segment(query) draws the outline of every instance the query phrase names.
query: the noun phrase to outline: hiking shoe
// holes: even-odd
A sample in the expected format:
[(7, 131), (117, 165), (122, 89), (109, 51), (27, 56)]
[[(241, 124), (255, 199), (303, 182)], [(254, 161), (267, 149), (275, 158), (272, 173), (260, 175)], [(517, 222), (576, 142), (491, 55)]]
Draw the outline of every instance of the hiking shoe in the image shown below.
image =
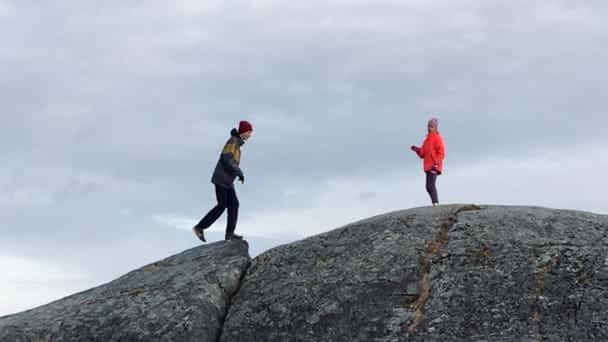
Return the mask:
[(206, 239), (205, 239), (203, 230), (202, 230), (195, 226), (192, 229), (194, 233), (202, 242), (206, 242)]
[(239, 235), (232, 233), (233, 234), (228, 234), (225, 236), (225, 240), (243, 240), (243, 237)]

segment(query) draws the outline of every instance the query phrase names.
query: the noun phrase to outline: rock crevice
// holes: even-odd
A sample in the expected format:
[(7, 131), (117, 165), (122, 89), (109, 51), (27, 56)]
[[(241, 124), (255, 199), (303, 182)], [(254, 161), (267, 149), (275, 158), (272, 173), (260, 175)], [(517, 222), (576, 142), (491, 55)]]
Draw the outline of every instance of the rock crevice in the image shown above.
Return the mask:
[(442, 220), (440, 229), (433, 240), (428, 243), (422, 261), (423, 275), (420, 284), (421, 294), (415, 302), (411, 306), (415, 311), (415, 315), (414, 319), (407, 328), (407, 332), (411, 333), (415, 331), (423, 315), (423, 309), (429, 298), (431, 293), (431, 268), (435, 258), (435, 263), (447, 257), (448, 256), (441, 256), (441, 250), (449, 242), (449, 231), (458, 221), (458, 214), (465, 211), (481, 210), (480, 206), (470, 205), (461, 207), (451, 212), (447, 213)]
[(222, 340), (220, 339), (224, 331), (224, 327), (226, 319), (229, 313), (233, 303), (234, 299), (239, 292), (245, 277), (251, 265), (251, 261), (249, 261), (242, 271), (239, 278), (237, 285), (236, 290), (228, 295), (228, 304), (226, 308), (225, 314), (223, 316), (221, 320), (220, 330), (214, 342)]

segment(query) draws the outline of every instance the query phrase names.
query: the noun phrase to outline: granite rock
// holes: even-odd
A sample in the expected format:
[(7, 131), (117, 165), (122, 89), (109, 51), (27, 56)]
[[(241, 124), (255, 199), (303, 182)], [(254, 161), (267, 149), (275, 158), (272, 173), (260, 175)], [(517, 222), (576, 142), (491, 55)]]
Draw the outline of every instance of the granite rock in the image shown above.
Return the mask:
[(243, 241), (231, 241), (211, 244), (195, 248), (141, 268), (105, 285), (74, 295), (26, 312), (0, 318), (0, 342), (144, 342), (153, 341), (206, 342), (217, 341), (233, 294), (237, 291), (242, 277), (250, 262), (247, 243)]

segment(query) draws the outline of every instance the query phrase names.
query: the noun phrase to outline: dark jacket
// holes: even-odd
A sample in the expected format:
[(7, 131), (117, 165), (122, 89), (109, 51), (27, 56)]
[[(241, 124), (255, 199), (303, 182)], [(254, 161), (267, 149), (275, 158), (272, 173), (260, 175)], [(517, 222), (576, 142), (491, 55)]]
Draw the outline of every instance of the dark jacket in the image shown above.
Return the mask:
[(240, 136), (237, 130), (233, 129), (231, 132), (231, 136), (225, 145), (223, 149), (216, 167), (211, 181), (216, 185), (228, 188), (233, 188), (236, 177), (243, 174), (243, 173), (239, 166), (241, 157), (241, 152), (240, 147), (244, 144), (244, 140)]

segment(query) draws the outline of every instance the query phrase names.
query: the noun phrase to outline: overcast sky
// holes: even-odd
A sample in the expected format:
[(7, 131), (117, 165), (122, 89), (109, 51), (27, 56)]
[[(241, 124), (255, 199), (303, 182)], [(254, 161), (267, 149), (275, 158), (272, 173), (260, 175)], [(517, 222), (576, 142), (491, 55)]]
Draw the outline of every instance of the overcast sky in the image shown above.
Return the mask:
[[(429, 204), (421, 162), (408, 148), (423, 141), (428, 117), (438, 116), (447, 151), (444, 173), (438, 180), (440, 202), (533, 205), (608, 213), (606, 170), (608, 166), (607, 110), (608, 4), (605, 0), (340, 0), (274, 1), (270, 0), (82, 1), (0, 1), (0, 311), (0, 315), (17, 312), (111, 280), (135, 268), (199, 244), (189, 229), (216, 203), (210, 177), (228, 133), (242, 118), (253, 122), (254, 136), (243, 148), (242, 165), (247, 182), (236, 187), (242, 204), (238, 231), (249, 239), (251, 254), (381, 213)], [(216, 241), (223, 237), (223, 220), (211, 228), (207, 236)]]

